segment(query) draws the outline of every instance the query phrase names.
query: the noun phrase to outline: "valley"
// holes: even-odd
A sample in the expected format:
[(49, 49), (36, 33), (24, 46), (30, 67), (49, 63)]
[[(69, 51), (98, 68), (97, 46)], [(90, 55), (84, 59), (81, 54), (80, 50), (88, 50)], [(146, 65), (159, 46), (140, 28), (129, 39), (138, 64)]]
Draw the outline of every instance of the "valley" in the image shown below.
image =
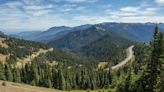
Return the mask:
[[(155, 59), (163, 66), (160, 62), (164, 60), (160, 56), (163, 55), (163, 40), (163, 32), (159, 31), (157, 27), (154, 28), (154, 33), (153, 38), (151, 44), (134, 41), (132, 38), (124, 37), (124, 36), (110, 30), (101, 24), (97, 25), (87, 26), (85, 30), (78, 30), (74, 31), (71, 29), (67, 32), (61, 31), (65, 34), (59, 33), (62, 34), (58, 37), (43, 43), (43, 42), (32, 41), (3, 34), (0, 35), (0, 62), (0, 83), (2, 84), (0, 87), (4, 92), (9, 92), (11, 89), (14, 92), (22, 92), (23, 89), (26, 92), (90, 92), (120, 92), (123, 90), (130, 92), (131, 89), (135, 92), (143, 88), (135, 87), (142, 85), (140, 83), (147, 83), (141, 80), (143, 78), (150, 79), (145, 75), (146, 70), (151, 69), (152, 66), (150, 66)], [(160, 79), (157, 80), (162, 82), (162, 77), (159, 75)], [(126, 87), (130, 85), (133, 87)], [(57, 30), (62, 27), (58, 27)], [(7, 84), (3, 84), (4, 81)], [(54, 38), (57, 33), (55, 33)], [(160, 88), (157, 88), (158, 91)]]
[(0, 92), (164, 92), (164, 10), (164, 0), (0, 0)]

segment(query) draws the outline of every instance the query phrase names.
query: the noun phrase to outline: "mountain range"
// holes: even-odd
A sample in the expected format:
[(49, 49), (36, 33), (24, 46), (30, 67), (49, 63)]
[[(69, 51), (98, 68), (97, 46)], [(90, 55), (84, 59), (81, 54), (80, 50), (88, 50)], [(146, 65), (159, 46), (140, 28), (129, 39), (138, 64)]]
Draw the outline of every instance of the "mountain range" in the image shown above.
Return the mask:
[(131, 45), (135, 44), (139, 42), (149, 42), (152, 38), (153, 32), (155, 25), (158, 25), (160, 30), (164, 32), (164, 24), (162, 23), (157, 24), (153, 23), (110, 23), (106, 22), (108, 23), (103, 23), (91, 25), (89, 24), (73, 27), (61, 26), (57, 27), (53, 27), (51, 28), (46, 31), (24, 32), (17, 34), (16, 33), (14, 37), (21, 38), (28, 40), (37, 41), (45, 43), (55, 48), (63, 49), (69, 53), (74, 53), (79, 54), (86, 57), (91, 57), (97, 60), (113, 61), (116, 63), (115, 64), (122, 60), (126, 55), (125, 54), (125, 49), (129, 47)]
[(13, 37), (20, 38), (28, 40), (39, 41), (47, 41), (55, 39), (58, 37), (63, 35), (67, 33), (79, 30), (84, 30), (90, 27), (92, 25), (87, 24), (85, 25), (78, 26), (76, 27), (72, 27), (62, 26), (52, 27), (50, 28), (46, 31), (36, 31), (22, 32), (12, 35)]
[[(133, 92), (138, 92), (138, 79), (138, 77), (140, 81), (140, 73), (144, 73), (142, 72), (145, 71), (140, 69), (146, 69), (147, 61), (160, 61), (164, 58), (159, 58), (163, 53), (162, 45), (163, 39), (163, 32), (158, 32), (157, 27), (154, 26), (157, 24), (149, 23), (144, 24), (138, 23), (99, 23), (101, 24), (89, 25), (85, 25), (74, 27), (69, 27), (63, 26), (50, 28), (48, 31), (28, 32), (24, 32), (14, 35), (14, 37), (8, 36), (0, 32), (0, 80), (10, 81), (29, 84), (35, 86), (39, 86), (53, 88), (62, 90), (79, 89), (87, 90), (88, 89), (100, 89), (105, 88), (109, 85), (115, 85), (115, 81), (118, 89), (122, 91), (122, 87), (121, 89), (118, 83), (122, 83), (123, 87), (125, 86), (125, 90), (127, 90), (127, 86), (124, 84), (132, 85), (130, 81), (134, 81), (132, 88), (136, 87)], [(156, 38), (152, 40), (151, 44), (143, 44), (140, 42), (148, 42), (152, 39), (152, 35)], [(159, 30), (162, 31), (164, 27), (163, 28), (163, 24), (159, 24)], [(117, 70), (112, 67), (119, 66)], [(153, 60), (152, 56), (155, 58)], [(3, 86), (6, 84), (2, 84)], [(154, 29), (154, 36), (153, 34)]]
[(134, 40), (135, 41), (144, 42), (148, 42), (152, 39), (153, 29), (155, 25), (158, 25), (159, 28), (162, 32), (164, 29), (164, 24), (162, 23), (130, 23), (124, 23), (106, 22), (108, 23), (103, 23), (91, 25), (89, 24), (73, 27), (62, 26), (49, 28), (47, 31), (29, 32), (15, 34), (15, 37), (17, 37), (29, 40), (38, 41), (44, 41), (49, 42), (53, 40), (60, 39), (61, 39), (61, 36), (68, 34), (68, 36), (70, 32), (80, 31), (84, 31), (89, 29), (93, 27), (93, 26), (97, 26), (107, 30), (108, 31), (113, 31), (111, 32), (116, 33), (128, 39)]

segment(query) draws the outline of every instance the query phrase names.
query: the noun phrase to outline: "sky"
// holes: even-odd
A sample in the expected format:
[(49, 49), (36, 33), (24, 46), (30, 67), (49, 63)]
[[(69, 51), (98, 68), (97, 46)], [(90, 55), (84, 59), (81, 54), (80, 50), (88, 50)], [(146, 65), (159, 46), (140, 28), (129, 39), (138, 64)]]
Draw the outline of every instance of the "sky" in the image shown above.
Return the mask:
[(141, 23), (150, 22), (156, 22), (154, 23), (164, 22), (164, 0), (0, 0), (0, 30), (4, 32), (31, 31), (35, 30), (39, 31), (43, 31), (49, 29), (50, 27), (57, 26), (76, 26), (84, 24), (95, 24), (103, 22), (125, 22), (132, 23), (137, 22)]

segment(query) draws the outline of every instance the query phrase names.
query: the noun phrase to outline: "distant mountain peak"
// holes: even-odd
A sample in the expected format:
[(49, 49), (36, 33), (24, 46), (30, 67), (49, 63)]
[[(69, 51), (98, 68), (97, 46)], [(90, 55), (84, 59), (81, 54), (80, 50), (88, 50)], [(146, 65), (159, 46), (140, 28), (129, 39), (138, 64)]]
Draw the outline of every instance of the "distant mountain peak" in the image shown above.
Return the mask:
[(57, 26), (53, 27), (52, 26), (49, 30), (48, 28), (48, 31), (52, 31), (53, 29), (53, 31), (60, 30), (71, 29), (71, 27), (65, 26)]

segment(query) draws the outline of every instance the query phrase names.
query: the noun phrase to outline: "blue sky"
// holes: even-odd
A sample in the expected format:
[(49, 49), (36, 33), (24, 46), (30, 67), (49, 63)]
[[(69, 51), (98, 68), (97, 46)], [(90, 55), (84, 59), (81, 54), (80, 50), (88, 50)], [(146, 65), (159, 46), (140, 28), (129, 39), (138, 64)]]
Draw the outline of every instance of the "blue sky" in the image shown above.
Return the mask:
[(94, 24), (104, 22), (143, 22), (141, 23), (148, 22), (164, 22), (164, 0), (0, 0), (0, 30), (5, 31), (28, 31), (39, 30), (43, 31), (51, 27), (56, 26), (63, 26), (61, 25), (70, 26), (75, 26), (83, 24)]

